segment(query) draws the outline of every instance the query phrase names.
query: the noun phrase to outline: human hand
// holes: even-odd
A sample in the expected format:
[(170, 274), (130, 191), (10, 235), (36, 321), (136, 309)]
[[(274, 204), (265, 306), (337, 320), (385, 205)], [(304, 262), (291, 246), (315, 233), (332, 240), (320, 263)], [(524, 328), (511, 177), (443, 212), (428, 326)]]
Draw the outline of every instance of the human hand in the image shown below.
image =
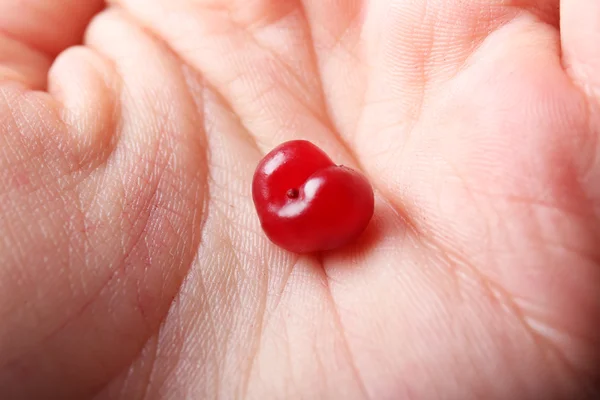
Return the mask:
[[(600, 2), (568, 0), (559, 1), (326, 1), (120, 0), (101, 14), (101, 1), (0, 0), (0, 398), (195, 399), (223, 398), (274, 399), (573, 399), (591, 395), (599, 372), (600, 269)], [(376, 211), (371, 225), (356, 245), (323, 254), (304, 256), (287, 253), (271, 244), (261, 232), (249, 192), (253, 171), (262, 155), (283, 141), (297, 138), (312, 140), (339, 162), (364, 170), (376, 189)], [(72, 47), (87, 28), (83, 46)]]

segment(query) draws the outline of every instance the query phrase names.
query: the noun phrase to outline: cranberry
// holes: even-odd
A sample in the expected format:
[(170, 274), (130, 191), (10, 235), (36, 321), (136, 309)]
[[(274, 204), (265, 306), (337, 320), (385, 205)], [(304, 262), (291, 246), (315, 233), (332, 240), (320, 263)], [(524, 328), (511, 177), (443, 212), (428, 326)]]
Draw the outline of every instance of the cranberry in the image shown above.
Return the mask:
[(263, 229), (271, 241), (284, 249), (299, 253), (305, 253), (335, 249), (354, 241), (366, 228), (374, 212), (374, 194), (370, 184), (364, 175), (347, 167), (337, 165), (320, 149), (310, 142), (302, 140), (295, 140), (281, 144), (266, 155), (255, 171), (252, 188), (253, 200)]

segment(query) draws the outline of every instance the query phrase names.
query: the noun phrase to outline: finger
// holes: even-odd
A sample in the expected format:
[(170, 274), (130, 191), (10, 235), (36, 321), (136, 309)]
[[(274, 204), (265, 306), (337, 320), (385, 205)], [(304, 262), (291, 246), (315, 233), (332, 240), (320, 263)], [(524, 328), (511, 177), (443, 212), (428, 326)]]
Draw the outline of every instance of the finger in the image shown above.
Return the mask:
[(587, 94), (600, 99), (600, 2), (593, 0), (561, 0), (561, 16), (560, 25), (563, 62), (566, 69), (574, 81), (585, 90)]
[(367, 63), (364, 59), (365, 49), (361, 34), (367, 11), (367, 0), (302, 0), (311, 35), (324, 96), (332, 123), (335, 128), (346, 140), (350, 138), (356, 126), (360, 113), (366, 82)]
[(34, 0), (21, 1), (17, 0), (0, 0), (0, 81), (15, 80), (33, 88), (43, 88), (45, 84), (47, 71), (53, 58), (67, 47), (80, 42), (85, 28), (89, 21), (104, 5), (104, 0), (66, 0), (56, 1)]
[[(82, 398), (101, 386), (129, 363), (157, 328), (177, 291), (198, 247), (205, 178), (202, 123), (196, 103), (201, 93), (192, 98), (186, 84), (194, 78), (182, 72), (181, 65), (167, 49), (119, 13), (106, 11), (93, 20), (86, 40), (90, 48), (74, 47), (61, 54), (51, 71), (49, 88), (66, 113), (64, 120), (73, 132), (82, 130), (84, 135), (96, 135), (96, 147), (111, 146), (104, 154), (103, 163), (90, 171), (64, 175), (55, 196), (69, 206), (54, 214), (54, 223), (63, 224), (71, 238), (43, 251), (54, 251), (53, 263), (66, 266), (52, 271), (52, 277), (44, 279), (39, 252), (26, 253), (21, 263), (36, 277), (27, 288), (20, 285), (20, 313), (11, 312), (12, 321), (3, 320), (0, 369), (10, 363), (0, 374), (0, 390), (8, 388), (36, 399), (42, 393), (50, 393), (57, 398)], [(9, 214), (9, 227), (18, 224), (17, 217), (26, 220), (41, 220), (50, 207), (45, 200), (43, 206), (26, 208), (16, 217)], [(35, 329), (23, 333), (23, 321), (43, 315)], [(39, 223), (31, 228), (36, 243), (45, 243)], [(113, 113), (119, 117), (117, 125), (106, 116)]]

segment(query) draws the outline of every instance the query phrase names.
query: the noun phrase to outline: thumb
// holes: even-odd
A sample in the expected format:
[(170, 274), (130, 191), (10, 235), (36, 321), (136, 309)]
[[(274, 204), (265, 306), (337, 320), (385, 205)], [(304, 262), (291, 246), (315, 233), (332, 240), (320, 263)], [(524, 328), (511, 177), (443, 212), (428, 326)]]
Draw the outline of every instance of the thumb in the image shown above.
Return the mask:
[(12, 0), (0, 0), (0, 83), (8, 81), (17, 81), (35, 89), (44, 89), (46, 84), (46, 77), (49, 67), (55, 56), (66, 48), (79, 42), (90, 19), (104, 7), (104, 0), (69, 0), (57, 1), (35, 0), (26, 1)]

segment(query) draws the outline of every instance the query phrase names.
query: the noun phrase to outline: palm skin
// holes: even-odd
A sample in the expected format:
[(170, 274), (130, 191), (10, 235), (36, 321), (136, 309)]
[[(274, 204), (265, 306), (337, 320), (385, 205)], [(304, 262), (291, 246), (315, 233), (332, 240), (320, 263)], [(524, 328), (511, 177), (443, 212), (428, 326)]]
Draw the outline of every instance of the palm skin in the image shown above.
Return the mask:
[[(0, 207), (0, 393), (2, 398), (190, 399), (233, 398), (262, 399), (592, 399), (599, 367), (597, 323), (600, 318), (600, 113), (597, 93), (600, 87), (600, 6), (594, 1), (447, 1), (212, 1), (122, 0), (101, 12), (101, 2), (31, 2), (19, 8), (14, 0), (0, 0)], [(327, 151), (335, 161), (362, 169), (376, 188), (376, 212), (370, 227), (354, 246), (319, 255), (299, 256), (274, 247), (261, 231), (250, 196), (252, 173), (261, 156), (284, 140), (308, 138)], [(75, 45), (85, 28), (84, 47)]]

